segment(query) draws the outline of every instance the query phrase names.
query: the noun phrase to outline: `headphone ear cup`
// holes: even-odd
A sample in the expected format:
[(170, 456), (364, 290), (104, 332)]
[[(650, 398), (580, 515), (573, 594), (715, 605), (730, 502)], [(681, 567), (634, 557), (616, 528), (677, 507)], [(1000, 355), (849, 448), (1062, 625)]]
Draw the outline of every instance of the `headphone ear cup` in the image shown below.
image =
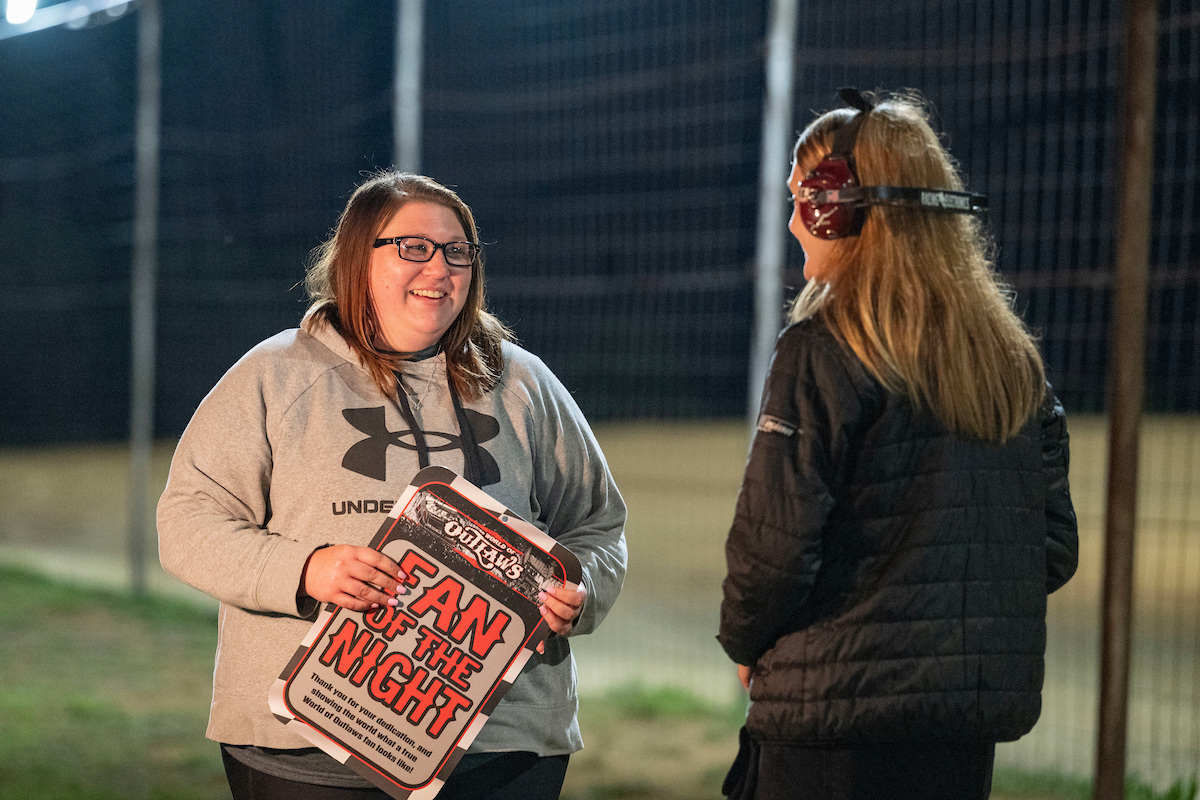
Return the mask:
[(848, 203), (836, 203), (818, 204), (811, 200), (818, 192), (858, 187), (858, 181), (851, 163), (847, 158), (831, 155), (825, 157), (799, 184), (801, 195), (805, 200), (797, 205), (800, 218), (805, 228), (817, 238), (829, 240), (857, 235), (860, 231), (865, 217), (863, 209)]

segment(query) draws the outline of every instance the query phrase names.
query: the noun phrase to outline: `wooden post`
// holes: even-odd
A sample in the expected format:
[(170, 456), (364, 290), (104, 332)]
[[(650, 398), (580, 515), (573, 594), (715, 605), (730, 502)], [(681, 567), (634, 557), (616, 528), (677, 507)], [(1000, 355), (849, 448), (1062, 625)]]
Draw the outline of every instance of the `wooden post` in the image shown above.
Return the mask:
[(1153, 200), (1153, 146), (1158, 25), (1156, 0), (1126, 0), (1126, 35), (1119, 161), (1120, 165), (1116, 253), (1113, 294), (1109, 410), (1109, 445), (1102, 617), (1101, 670), (1095, 776), (1093, 800), (1123, 800), (1125, 794), (1126, 748), (1132, 621), (1135, 529), (1136, 525), (1140, 422), (1143, 406), (1148, 272), (1151, 212)]

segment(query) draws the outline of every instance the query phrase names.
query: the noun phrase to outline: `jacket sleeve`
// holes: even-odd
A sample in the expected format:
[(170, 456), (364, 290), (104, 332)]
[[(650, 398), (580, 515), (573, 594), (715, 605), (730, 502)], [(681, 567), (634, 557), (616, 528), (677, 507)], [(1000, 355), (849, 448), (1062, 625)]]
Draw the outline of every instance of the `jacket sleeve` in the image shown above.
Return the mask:
[(806, 604), (823, 561), (822, 529), (839, 493), (848, 434), (862, 410), (858, 394), (835, 343), (825, 337), (817, 338), (796, 327), (784, 332), (777, 343), (767, 379), (757, 427), (726, 546), (727, 575), (724, 581), (718, 641), (735, 663), (753, 665), (783, 634), (802, 627)]
[(1047, 394), (1039, 411), (1042, 451), (1042, 470), (1046, 492), (1045, 508), (1047, 535), (1046, 553), (1047, 573), (1047, 592), (1053, 592), (1065, 584), (1073, 575), (1077, 567), (1079, 546), (1077, 522), (1070, 494), (1068, 478), (1069, 456), (1069, 440), (1063, 408), (1047, 384)]
[(533, 396), (533, 430), (537, 431), (537, 439), (532, 444), (535, 468), (534, 505), (549, 534), (574, 554), (580, 562), (587, 595), (583, 609), (570, 634), (579, 635), (593, 632), (610, 610), (622, 588), (627, 566), (627, 549), (624, 531), (627, 514), (626, 506), (593, 433), (579, 408), (567, 390), (540, 361), (537, 372), (538, 390)]
[(157, 507), (160, 561), (168, 573), (219, 600), (245, 609), (302, 616), (316, 607), (299, 608), (296, 595), (304, 563), (314, 547), (270, 530), (270, 488), (272, 477), (272, 452), (268, 428), (269, 404), (263, 394), (261, 374), (262, 356), (249, 355), (233, 366), (200, 404), (177, 446), (164, 492)]

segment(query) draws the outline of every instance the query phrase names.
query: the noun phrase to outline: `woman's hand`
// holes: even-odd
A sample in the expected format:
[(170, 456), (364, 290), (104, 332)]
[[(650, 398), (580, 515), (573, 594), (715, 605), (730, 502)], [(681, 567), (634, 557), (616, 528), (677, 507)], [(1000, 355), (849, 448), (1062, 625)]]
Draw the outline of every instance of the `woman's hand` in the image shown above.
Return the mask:
[(365, 611), (383, 605), (397, 605), (396, 596), (407, 593), (407, 589), (400, 582), (406, 577), (392, 559), (371, 548), (349, 545), (336, 545), (317, 549), (310, 556), (300, 580), (301, 593), (322, 603), (331, 602), (353, 611)]
[[(572, 630), (586, 600), (587, 589), (581, 583), (574, 591), (563, 586), (551, 587), (540, 592), (537, 597), (540, 611), (544, 620), (555, 634), (566, 635)], [(545, 643), (543, 640), (536, 648), (538, 653), (545, 653)]]
[(586, 600), (587, 589), (581, 584), (575, 589), (569, 589), (564, 586), (549, 587), (538, 594), (539, 608), (543, 618), (555, 634), (566, 635), (572, 630)]
[(737, 665), (737, 671), (738, 677), (741, 683), (746, 690), (749, 691), (753, 675), (753, 668), (745, 665)]

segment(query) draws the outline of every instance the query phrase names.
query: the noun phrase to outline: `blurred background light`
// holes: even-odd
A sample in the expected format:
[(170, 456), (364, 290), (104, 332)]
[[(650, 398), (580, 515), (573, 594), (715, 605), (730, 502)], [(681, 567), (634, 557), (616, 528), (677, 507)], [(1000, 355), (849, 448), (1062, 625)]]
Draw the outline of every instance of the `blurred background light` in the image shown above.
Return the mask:
[(8, 23), (14, 25), (19, 25), (29, 21), (32, 17), (36, 9), (36, 0), (7, 0), (5, 17)]

